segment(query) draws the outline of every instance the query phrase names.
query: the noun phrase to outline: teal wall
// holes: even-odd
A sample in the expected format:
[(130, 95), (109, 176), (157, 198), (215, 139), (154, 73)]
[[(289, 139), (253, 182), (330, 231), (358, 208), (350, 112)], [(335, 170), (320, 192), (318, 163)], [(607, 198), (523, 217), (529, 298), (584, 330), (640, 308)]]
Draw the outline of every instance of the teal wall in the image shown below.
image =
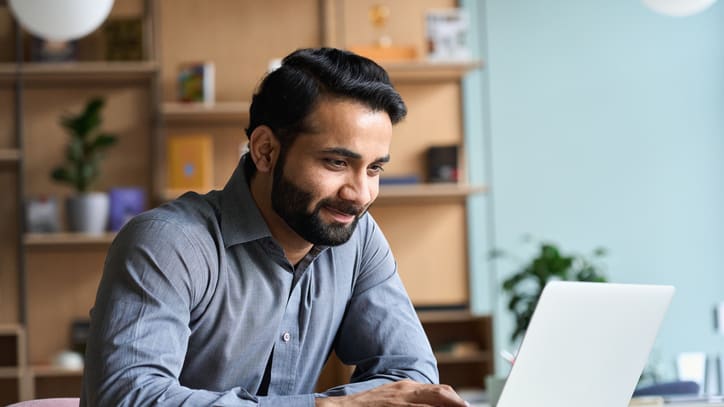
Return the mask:
[(712, 307), (724, 299), (724, 1), (701, 14), (681, 19), (659, 15), (645, 8), (639, 0), (483, 0), (461, 2), (472, 14), (475, 53), (485, 60), (486, 68), (465, 80), (466, 124), (472, 180), (488, 183), (492, 190), (486, 197), (470, 199), (473, 308), (478, 312), (492, 312), (496, 317), (496, 346), (507, 347), (512, 325), (497, 289), (500, 279), (514, 270), (514, 264), (488, 261), (485, 254), (493, 246), (527, 256), (531, 247), (520, 242), (525, 234), (559, 243), (566, 250), (584, 253), (602, 245), (611, 251), (606, 260), (608, 279), (617, 282), (672, 284), (678, 289), (654, 349), (664, 374), (673, 375), (673, 358), (677, 352), (698, 350), (724, 355), (724, 337), (714, 333)]

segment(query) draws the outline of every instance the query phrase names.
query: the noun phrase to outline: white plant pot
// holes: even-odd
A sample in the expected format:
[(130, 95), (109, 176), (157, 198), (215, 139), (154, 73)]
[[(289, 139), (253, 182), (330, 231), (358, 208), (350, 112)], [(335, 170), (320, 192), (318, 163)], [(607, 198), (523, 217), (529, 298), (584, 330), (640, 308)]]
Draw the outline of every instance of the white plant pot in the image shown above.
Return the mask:
[(68, 218), (68, 226), (71, 231), (78, 232), (96, 234), (103, 234), (107, 229), (109, 217), (109, 197), (107, 193), (99, 192), (92, 192), (69, 197), (66, 202), (66, 210)]

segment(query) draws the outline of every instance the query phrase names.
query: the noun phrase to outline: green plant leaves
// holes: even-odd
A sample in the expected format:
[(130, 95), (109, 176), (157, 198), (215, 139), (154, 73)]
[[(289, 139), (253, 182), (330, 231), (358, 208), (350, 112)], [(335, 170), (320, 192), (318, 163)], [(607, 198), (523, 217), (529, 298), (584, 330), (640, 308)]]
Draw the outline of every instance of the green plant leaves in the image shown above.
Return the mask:
[[(510, 296), (507, 305), (508, 310), (513, 314), (515, 321), (515, 326), (511, 336), (512, 341), (523, 335), (527, 328), (543, 289), (550, 280), (570, 280), (596, 282), (606, 282), (601, 266), (590, 259), (581, 255), (564, 255), (555, 244), (545, 242), (540, 244), (538, 253), (531, 259), (523, 263), (519, 270), (505, 279), (502, 283), (502, 289)], [(497, 249), (490, 252), (490, 259), (504, 258), (508, 256), (503, 250)], [(592, 254), (592, 258), (600, 258), (606, 255), (607, 251), (603, 248), (596, 248)]]
[(100, 174), (100, 164), (105, 150), (117, 143), (118, 139), (115, 134), (98, 131), (102, 122), (101, 113), (105, 101), (101, 98), (97, 97), (90, 100), (86, 105), (82, 113), (75, 115), (67, 115), (61, 118), (61, 124), (67, 131), (71, 138), (66, 150), (66, 164), (55, 168), (51, 173), (51, 178), (56, 181), (70, 184), (79, 192), (87, 191)]

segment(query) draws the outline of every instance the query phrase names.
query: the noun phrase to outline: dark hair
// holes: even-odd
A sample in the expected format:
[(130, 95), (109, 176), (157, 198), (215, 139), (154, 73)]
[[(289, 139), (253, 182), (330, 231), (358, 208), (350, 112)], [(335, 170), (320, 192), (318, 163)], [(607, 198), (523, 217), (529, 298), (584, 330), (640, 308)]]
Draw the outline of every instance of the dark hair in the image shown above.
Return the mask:
[[(402, 98), (392, 85), (388, 76), (384, 69), (371, 60), (347, 51), (331, 48), (316, 48), (314, 49), (299, 49), (283, 59), (280, 67), (266, 75), (253, 97), (250, 109), (250, 121), (246, 133), (249, 137), (255, 128), (261, 125), (269, 126), (279, 140), (283, 149), (288, 148), (299, 133), (305, 130), (305, 121), (316, 106), (321, 97), (328, 97), (354, 100), (362, 103), (375, 111), (385, 111), (394, 125), (405, 117), (407, 110)], [(253, 164), (249, 163), (247, 173), (254, 171)]]

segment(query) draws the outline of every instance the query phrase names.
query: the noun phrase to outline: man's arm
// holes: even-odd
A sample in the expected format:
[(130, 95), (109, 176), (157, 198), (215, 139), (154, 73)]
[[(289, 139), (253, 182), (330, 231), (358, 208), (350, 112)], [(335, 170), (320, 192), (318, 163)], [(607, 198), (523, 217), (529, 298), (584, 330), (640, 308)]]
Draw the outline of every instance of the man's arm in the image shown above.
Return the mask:
[(447, 407), (464, 407), (470, 405), (459, 397), (451, 387), (446, 385), (417, 383), (408, 380), (404, 380), (383, 385), (373, 389), (351, 395), (325, 398), (317, 398), (315, 407), (346, 407), (369, 406), (394, 406), (405, 405)]
[(435, 384), (439, 381), (436, 362), (428, 340), (396, 270), (396, 265), (387, 242), (372, 218), (367, 217), (359, 274), (354, 287), (353, 293), (335, 341), (335, 352), (343, 363), (357, 366), (349, 384), (336, 387), (323, 393), (328, 399), (318, 399), (317, 405), (384, 405), (388, 402), (409, 403), (440, 406), (465, 406), (465, 402), (448, 386)]
[(195, 289), (201, 282), (191, 280), (205, 275), (216, 260), (207, 257), (198, 248), (200, 244), (184, 234), (183, 230), (175, 225), (159, 219), (133, 223), (120, 233), (109, 251), (94, 308), (91, 314), (91, 329), (87, 349), (81, 404), (87, 406), (159, 405), (164, 406), (201, 406), (210, 405), (243, 406), (263, 405), (314, 406), (314, 395), (305, 395), (282, 397), (258, 397), (239, 387), (218, 392), (185, 387), (180, 384), (179, 377), (185, 359), (190, 332), (189, 325), (191, 310), (202, 294)]

